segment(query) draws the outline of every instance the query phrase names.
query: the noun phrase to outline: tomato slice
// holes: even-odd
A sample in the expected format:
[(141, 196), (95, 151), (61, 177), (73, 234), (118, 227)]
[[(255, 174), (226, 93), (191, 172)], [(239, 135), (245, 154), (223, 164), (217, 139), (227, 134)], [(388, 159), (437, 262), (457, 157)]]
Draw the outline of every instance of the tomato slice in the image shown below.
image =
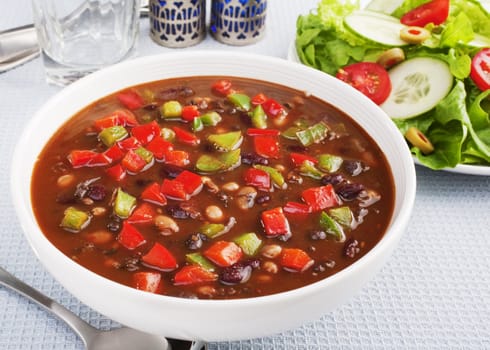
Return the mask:
[(479, 89), (483, 91), (490, 89), (490, 48), (484, 48), (475, 55), (472, 60), (471, 71), (470, 75), (472, 79)]
[(375, 103), (379, 105), (385, 101), (391, 92), (391, 81), (387, 71), (379, 64), (371, 62), (359, 62), (347, 66), (339, 70), (336, 76), (339, 79), (354, 87), (369, 98)]
[(449, 10), (450, 0), (433, 0), (429, 2), (421, 5), (408, 12), (401, 17), (400, 22), (408, 26), (416, 26), (423, 27), (430, 23), (437, 25), (442, 24), (448, 18)]

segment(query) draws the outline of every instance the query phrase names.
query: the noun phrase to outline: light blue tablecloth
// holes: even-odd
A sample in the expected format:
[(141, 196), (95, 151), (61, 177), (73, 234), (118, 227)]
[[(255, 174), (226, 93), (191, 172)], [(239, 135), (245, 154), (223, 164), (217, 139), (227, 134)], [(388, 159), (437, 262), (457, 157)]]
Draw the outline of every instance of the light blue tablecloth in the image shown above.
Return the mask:
[[(417, 197), (411, 223), (397, 250), (382, 271), (353, 299), (333, 312), (300, 328), (265, 338), (238, 342), (211, 343), (210, 349), (420, 349), (446, 349), (451, 348), (490, 349), (490, 177), (473, 176), (432, 171), (417, 166)], [(69, 294), (47, 273), (36, 259), (24, 237), (12, 207), (9, 179), (10, 164), (15, 142), (24, 125), (38, 108), (61, 89), (45, 84), (40, 60), (36, 59), (16, 69), (0, 75), (0, 119), (0, 264), (17, 276), (67, 307), (96, 327), (107, 329), (117, 325), (84, 305)], [(0, 288), (0, 349), (82, 349), (83, 345), (67, 326), (29, 302), (4, 288)], [(257, 44), (240, 48), (227, 46), (214, 41), (209, 35), (203, 43), (184, 50), (238, 50), (285, 58), (295, 32), (295, 22), (298, 14), (307, 12), (316, 6), (317, 0), (269, 0), (267, 36)], [(2, 0), (0, 12), (0, 30), (32, 22), (29, 0)], [(145, 19), (142, 23), (138, 51), (139, 56), (172, 51), (154, 44), (148, 37), (148, 24)]]

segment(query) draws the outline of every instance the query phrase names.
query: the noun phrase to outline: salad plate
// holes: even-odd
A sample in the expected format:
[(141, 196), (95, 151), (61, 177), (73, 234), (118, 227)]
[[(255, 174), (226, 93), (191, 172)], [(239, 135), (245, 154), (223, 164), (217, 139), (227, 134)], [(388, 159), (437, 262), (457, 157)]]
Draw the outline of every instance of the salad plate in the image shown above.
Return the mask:
[[(433, 164), (433, 158), (427, 159), (428, 163), (424, 164), (426, 161), (424, 156), (424, 159), (419, 159), (417, 154), (413, 154), (414, 163), (418, 165), (426, 167), (430, 169), (447, 171), (448, 172), (471, 175), (490, 176), (490, 166), (486, 165), (481, 165), (466, 163), (465, 164), (461, 163), (457, 164), (453, 167), (454, 162), (454, 158), (453, 158), (453, 162), (452, 164), (450, 161), (446, 162), (450, 164), (445, 164), (445, 162), (437, 164), (437, 159), (435, 164), (434, 162)], [(314, 28), (315, 22), (315, 21), (309, 23), (305, 25), (305, 17), (307, 16), (300, 16), (304, 18), (299, 18), (303, 21), (298, 21), (298, 33), (294, 40), (290, 43), (287, 54), (287, 59), (290, 61), (295, 62), (301, 64), (305, 64), (307, 63), (303, 63), (297, 51), (297, 47), (296, 42), (301, 35), (299, 34), (304, 34), (304, 30), (308, 31), (312, 28)], [(338, 20), (343, 21), (341, 20), (346, 18), (344, 17), (339, 17), (341, 16), (336, 14), (337, 18), (332, 19), (332, 13), (335, 12), (342, 13), (345, 17), (347, 12), (349, 11), (339, 10), (339, 3), (334, 0), (329, 0), (325, 1), (320, 1), (320, 2), (319, 6), (323, 6), (330, 5), (329, 10), (323, 10), (327, 12), (321, 12), (323, 16), (326, 13), (327, 13), (326, 17), (331, 16), (329, 17), (331, 18), (327, 19), (328, 23), (327, 26), (328, 26), (326, 30), (330, 30), (329, 28), (331, 27), (333, 22), (334, 23), (338, 22)], [(376, 15), (376, 12), (373, 12), (374, 8), (373, 7), (373, 3), (375, 8), (376, 4), (377, 3), (382, 2), (384, 7), (388, 2), (391, 2), (396, 3), (397, 7), (400, 3), (403, 3), (403, 1), (395, 0), (388, 0), (390, 1), (384, 0), (374, 0), (370, 2), (361, 1), (360, 8), (362, 9), (366, 9), (366, 5), (369, 13), (369, 15)], [(483, 36), (476, 34), (479, 37), (483, 39), (483, 44), (478, 44), (478, 47), (489, 47), (489, 39), (487, 35)], [(399, 124), (401, 120), (402, 122), (401, 126), (399, 126), (401, 131), (406, 130), (406, 125), (404, 124), (407, 119), (396, 119), (395, 121), (394, 119), (395, 124)], [(321, 40), (336, 40), (337, 36), (336, 36), (332, 39), (332, 37), (326, 37), (324, 33), (326, 32), (322, 32), (322, 39), (318, 42), (324, 42), (322, 43), (326, 42)], [(336, 69), (330, 68), (332, 67), (326, 69), (326, 71), (322, 68), (316, 67), (320, 70), (324, 70), (327, 74), (335, 74)], [(324, 61), (322, 61), (322, 67), (329, 67), (325, 65), (331, 65), (327, 62), (331, 62), (329, 56), (330, 58), (330, 55), (326, 55), (327, 59)], [(468, 89), (465, 93), (464, 89), (459, 89), (463, 94), (468, 93), (472, 93), (474, 96), (474, 91), (468, 91)], [(320, 50), (316, 51), (315, 52), (316, 57), (324, 57), (324, 52), (322, 56), (317, 55), (321, 55)], [(459, 116), (465, 113), (456, 113), (457, 117), (452, 117), (447, 119), (456, 119), (461, 117)], [(463, 85), (459, 79), (463, 79), (461, 78), (455, 78), (458, 80), (454, 80), (460, 85), (459, 87), (463, 86)], [(483, 152), (488, 152), (488, 148), (489, 147), (484, 144), (483, 145), (483, 149), (487, 150), (485, 151)], [(416, 126), (418, 122), (414, 123), (413, 124), (411, 119), (410, 119), (408, 125), (412, 124)], [(471, 136), (472, 138), (475, 134), (476, 135), (474, 130), (470, 131)], [(361, 37), (362, 38), (364, 34), (362, 30), (358, 32)], [(453, 103), (451, 102), (452, 107), (449, 109), (445, 109), (453, 111), (452, 110), (454, 107)], [(417, 113), (415, 121), (420, 119), (417, 119), (419, 114), (421, 113)], [(465, 130), (464, 133), (465, 135), (468, 134), (468, 130)], [(479, 139), (478, 142), (481, 146), (483, 144), (482, 143)], [(376, 31), (375, 31), (371, 34), (376, 35), (377, 35)], [(383, 41), (387, 37), (383, 37), (384, 33), (382, 36)], [(411, 104), (407, 107), (411, 108), (412, 102), (409, 103)], [(447, 134), (447, 129), (442, 132)], [(332, 29), (333, 30), (328, 33), (332, 33), (332, 32), (337, 29)], [(481, 94), (488, 97), (485, 93), (485, 92)], [(424, 113), (424, 118), (426, 118), (422, 120), (427, 120)], [(335, 8), (334, 10), (330, 11), (331, 8)], [(341, 38), (342, 38), (342, 32), (340, 32)], [(304, 55), (304, 51), (302, 51), (301, 54)], [(472, 127), (470, 124), (469, 126), (470, 130)], [(451, 138), (454, 136), (445, 136)], [(377, 11), (379, 11), (384, 12), (381, 10), (377, 9)], [(360, 61), (359, 62), (363, 60), (361, 59), (356, 59)], [(304, 37), (299, 39), (299, 40), (304, 39)], [(455, 85), (453, 90), (456, 90)], [(486, 16), (488, 20), (488, 13)], [(449, 157), (453, 157), (452, 155), (449, 155)], [(335, 28), (335, 24), (332, 26)], [(446, 154), (447, 152), (447, 148), (445, 152)], [(455, 158), (456, 155), (453, 153)], [(303, 46), (303, 50), (304, 48), (306, 46)], [(332, 71), (327, 71), (330, 69)], [(438, 158), (439, 156), (440, 158), (440, 152), (439, 154)], [(317, 17), (321, 17), (322, 16), (317, 16)], [(409, 117), (407, 118), (412, 118), (413, 117)], [(362, 10), (358, 12), (362, 12)], [(412, 54), (412, 58), (414, 57)], [(310, 59), (312, 59), (311, 57), (310, 55)], [(447, 98), (443, 98), (446, 99), (447, 101)], [(461, 153), (463, 150), (462, 148)], [(484, 7), (483, 4), (482, 7)], [(370, 30), (370, 28), (367, 29)], [(342, 51), (341, 54), (343, 54)], [(366, 60), (369, 61), (369, 59)], [(334, 67), (336, 67), (335, 64)], [(464, 125), (463, 128), (465, 128)], [(453, 135), (452, 132), (451, 135)], [(325, 29), (320, 29), (323, 30)], [(327, 34), (330, 35), (332, 34)], [(368, 42), (371, 43), (373, 42)], [(394, 45), (389, 45), (392, 46)], [(356, 62), (358, 61), (353, 61)], [(449, 113), (452, 114), (454, 113)], [(407, 117), (402, 117), (405, 118)], [(438, 120), (440, 119), (435, 119)], [(407, 146), (408, 148), (408, 143)], [(471, 154), (471, 149), (470, 152)]]

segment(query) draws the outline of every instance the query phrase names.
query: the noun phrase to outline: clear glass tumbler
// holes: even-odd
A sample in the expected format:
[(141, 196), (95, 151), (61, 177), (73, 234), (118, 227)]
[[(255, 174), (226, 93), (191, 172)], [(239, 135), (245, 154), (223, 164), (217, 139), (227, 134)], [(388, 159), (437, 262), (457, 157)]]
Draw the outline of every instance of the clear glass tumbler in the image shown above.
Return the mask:
[(123, 60), (132, 55), (139, 31), (139, 16), (140, 0), (32, 0), (34, 21), (48, 82), (63, 86), (68, 84), (92, 72)]

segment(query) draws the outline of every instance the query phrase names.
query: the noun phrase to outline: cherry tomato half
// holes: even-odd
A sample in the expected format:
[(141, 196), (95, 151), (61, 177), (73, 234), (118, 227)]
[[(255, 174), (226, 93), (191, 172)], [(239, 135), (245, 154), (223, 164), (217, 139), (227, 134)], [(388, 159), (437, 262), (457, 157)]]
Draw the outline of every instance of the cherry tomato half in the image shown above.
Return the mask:
[(443, 23), (447, 19), (449, 12), (449, 0), (433, 0), (429, 2), (421, 5), (408, 12), (401, 17), (400, 22), (408, 26), (416, 26), (423, 27), (429, 23), (433, 23), (436, 25)]
[(339, 70), (336, 77), (354, 87), (365, 95), (378, 105), (384, 102), (391, 92), (391, 80), (386, 70), (379, 64), (371, 62), (360, 62), (358, 63), (354, 63)]
[(490, 89), (490, 48), (484, 48), (475, 55), (472, 60), (471, 71), (470, 75), (472, 79), (479, 89), (483, 91)]

